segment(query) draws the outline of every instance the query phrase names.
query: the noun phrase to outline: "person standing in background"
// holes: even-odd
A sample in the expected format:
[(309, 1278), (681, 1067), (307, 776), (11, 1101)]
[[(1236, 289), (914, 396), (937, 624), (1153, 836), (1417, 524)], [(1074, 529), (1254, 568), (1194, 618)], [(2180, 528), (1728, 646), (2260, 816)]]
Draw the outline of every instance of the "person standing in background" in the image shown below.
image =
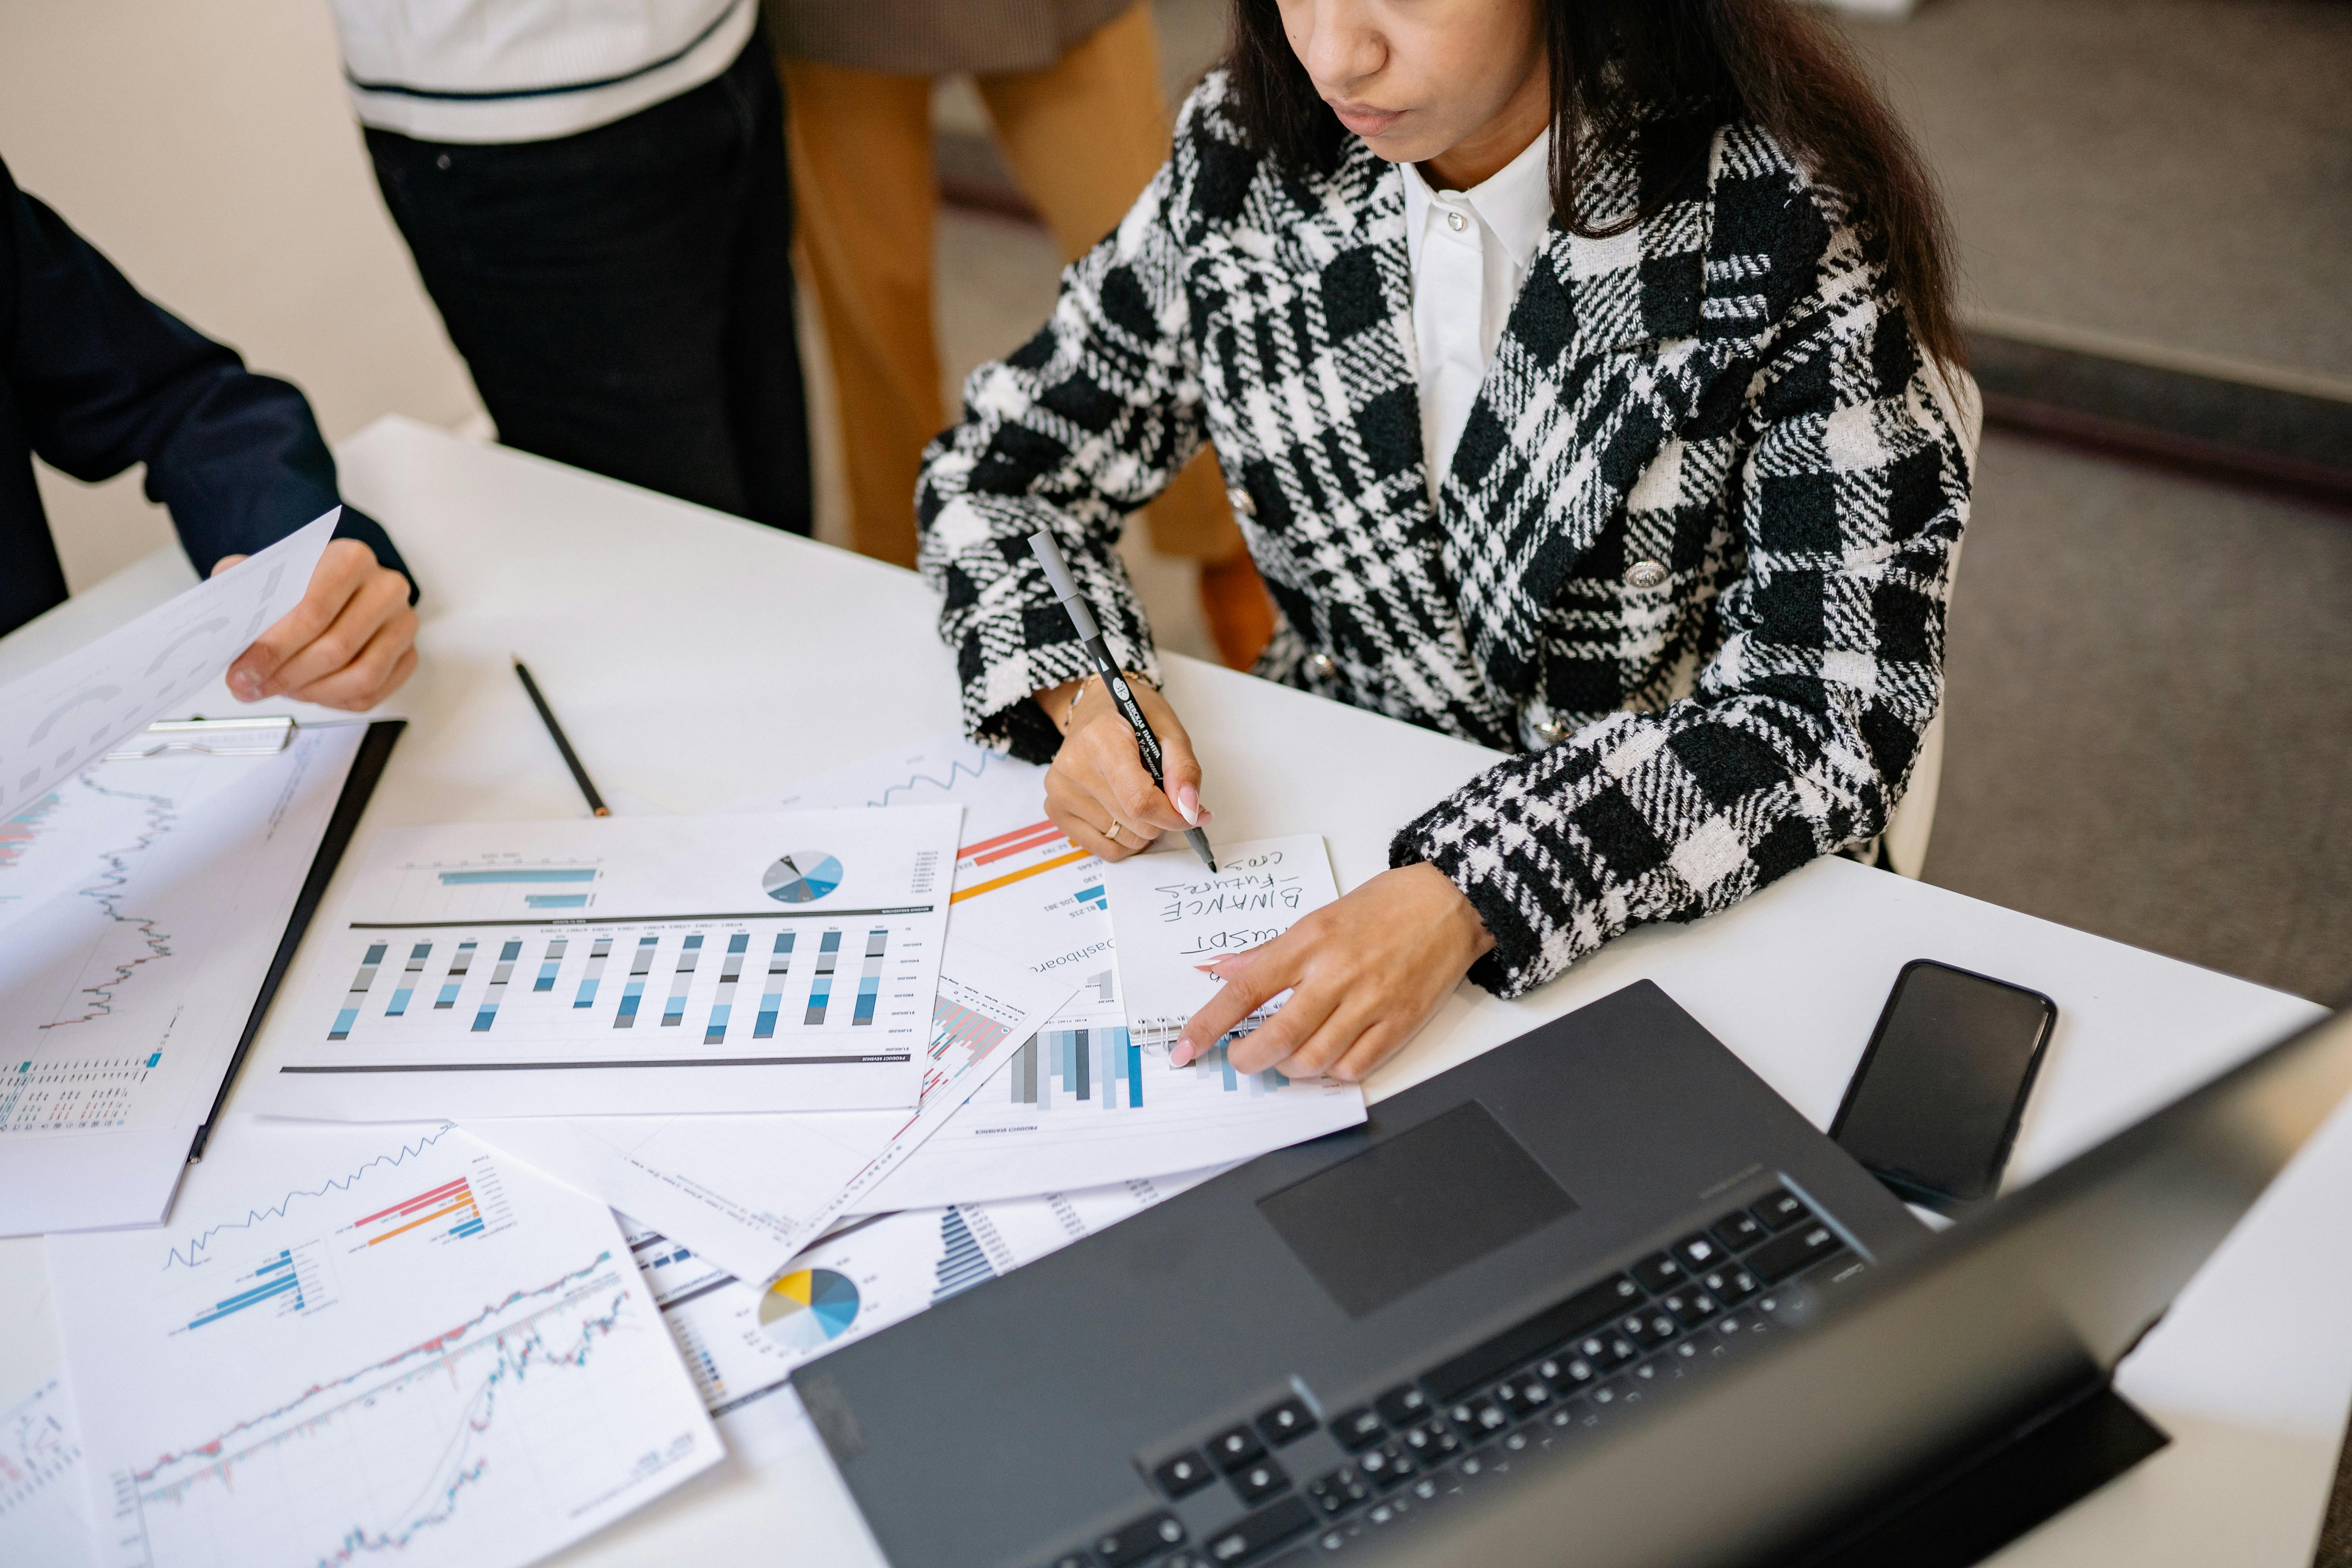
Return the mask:
[(752, 0), (331, 0), (350, 89), (383, 195), (504, 444), (798, 533), (810, 533), (813, 519), (806, 413), (797, 343), (791, 258), (793, 205), (781, 92)]
[[(934, 77), (971, 73), (1008, 163), (1068, 262), (1085, 254), (1118, 223), (1170, 154), (1170, 126), (1148, 3), (1129, 0), (764, 0), (791, 107), (792, 163), (805, 244), (841, 405), (855, 546), (867, 555), (911, 566), (916, 555), (914, 495), (923, 448), (945, 424), (932, 316), (934, 176), (930, 107)], [(1272, 636), (1272, 607), (1225, 499), (1213, 452), (1202, 451), (1148, 508), (1153, 544), (1160, 552), (1200, 563), (1204, 615), (1225, 663), (1248, 668)]]

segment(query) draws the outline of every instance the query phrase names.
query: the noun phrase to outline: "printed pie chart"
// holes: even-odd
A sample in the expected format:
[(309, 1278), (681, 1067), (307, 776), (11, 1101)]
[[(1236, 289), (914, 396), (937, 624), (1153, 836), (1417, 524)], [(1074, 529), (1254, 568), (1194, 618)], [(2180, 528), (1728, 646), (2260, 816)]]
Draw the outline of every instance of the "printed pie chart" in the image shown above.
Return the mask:
[(856, 1319), (861, 1299), (853, 1280), (831, 1269), (814, 1268), (794, 1272), (782, 1279), (761, 1296), (759, 1317), (765, 1331), (786, 1348), (803, 1352), (815, 1352), (847, 1331)]
[(824, 851), (801, 851), (783, 856), (765, 870), (761, 879), (762, 889), (775, 900), (792, 905), (817, 900), (835, 890), (844, 879), (843, 866), (835, 857)]

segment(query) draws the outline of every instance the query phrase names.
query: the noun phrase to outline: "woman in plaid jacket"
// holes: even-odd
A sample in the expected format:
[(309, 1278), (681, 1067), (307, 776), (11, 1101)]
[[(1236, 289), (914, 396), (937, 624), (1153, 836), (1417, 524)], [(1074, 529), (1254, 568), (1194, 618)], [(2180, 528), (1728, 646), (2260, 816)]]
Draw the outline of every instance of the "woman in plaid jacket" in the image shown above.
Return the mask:
[[(1237, 0), (1234, 56), (1185, 104), (1169, 163), (1116, 231), (1067, 270), (1054, 316), (1027, 345), (971, 376), (963, 419), (930, 447), (918, 498), (923, 572), (940, 592), (973, 736), (1052, 765), (1046, 804), (1077, 843), (1114, 859), (1206, 816), (1183, 729), (1155, 696), (1152, 641), (1113, 547), (1123, 522), (1211, 439), (1283, 622), (1259, 674), (1513, 753), (1397, 833), (1391, 869), (1223, 971), (1227, 984), (1174, 1048), (1181, 1064), (1274, 994), (1294, 993), (1274, 1020), (1232, 1049), (1236, 1068), (1360, 1078), (1412, 1034), (1463, 976), (1514, 996), (1634, 924), (1719, 910), (1811, 858), (1874, 839), (1902, 794), (1940, 697), (1945, 602), (1969, 503), (1974, 421), (1948, 300), (1942, 216), (1914, 153), (1822, 21), (1777, 0)], [(1433, 355), (1463, 353), (1408, 216), (1471, 211), (1532, 159), (1549, 174), (1550, 218), (1504, 291), (1449, 426)], [(1024, 542), (1040, 527), (1053, 531), (1169, 752), (1166, 794), (1154, 788)]]

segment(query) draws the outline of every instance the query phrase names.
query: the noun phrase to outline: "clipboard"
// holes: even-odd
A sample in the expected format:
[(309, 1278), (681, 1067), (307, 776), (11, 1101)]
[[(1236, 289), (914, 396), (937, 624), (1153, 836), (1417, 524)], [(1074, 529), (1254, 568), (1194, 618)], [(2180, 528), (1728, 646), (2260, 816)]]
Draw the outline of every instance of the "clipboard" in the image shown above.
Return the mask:
[[(402, 720), (372, 721), (352, 764), (288, 921), (215, 1097), (192, 1142), (186, 1163), (198, 1163), (254, 1041), (341, 858), (355, 836), (357, 826), (407, 721)], [(134, 740), (154, 742), (147, 745), (131, 744), (109, 756), (147, 756), (172, 750), (191, 750), (218, 755), (250, 755), (282, 750), (290, 743), (298, 723), (290, 718), (167, 721), (152, 725)]]

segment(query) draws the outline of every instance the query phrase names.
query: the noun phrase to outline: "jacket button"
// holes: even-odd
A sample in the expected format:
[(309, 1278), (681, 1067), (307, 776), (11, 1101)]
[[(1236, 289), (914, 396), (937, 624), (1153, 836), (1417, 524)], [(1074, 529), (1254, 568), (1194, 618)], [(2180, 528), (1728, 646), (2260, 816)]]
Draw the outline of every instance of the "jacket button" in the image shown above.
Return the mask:
[(1255, 500), (1246, 490), (1239, 487), (1230, 487), (1227, 493), (1230, 507), (1236, 514), (1255, 519), (1257, 510)]
[(1650, 589), (1659, 586), (1667, 580), (1668, 571), (1664, 565), (1653, 560), (1644, 559), (1634, 563), (1626, 570), (1625, 582), (1629, 586), (1638, 589)]
[(1317, 676), (1328, 679), (1337, 672), (1337, 663), (1328, 653), (1318, 651), (1312, 654), (1307, 661), (1310, 668)]
[(1536, 736), (1545, 746), (1556, 745), (1566, 740), (1572, 732), (1572, 727), (1568, 721), (1556, 717), (1544, 720), (1532, 726)]

